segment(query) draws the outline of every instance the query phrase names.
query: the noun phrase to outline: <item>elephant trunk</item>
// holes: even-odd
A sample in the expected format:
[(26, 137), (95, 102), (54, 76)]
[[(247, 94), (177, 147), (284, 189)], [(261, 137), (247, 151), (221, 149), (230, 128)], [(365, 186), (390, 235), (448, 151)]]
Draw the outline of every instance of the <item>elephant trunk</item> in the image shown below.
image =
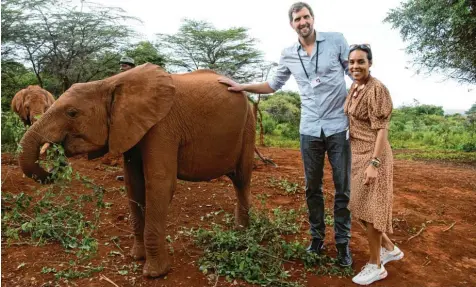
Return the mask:
[(42, 128), (45, 122), (40, 120), (38, 123), (30, 127), (26, 132), (22, 138), (20, 142), (21, 150), (19, 157), (19, 164), (24, 174), (29, 177), (42, 183), (47, 183), (50, 174), (41, 167), (38, 162), (40, 150), (42, 144), (46, 143), (48, 138), (43, 131), (48, 129)]

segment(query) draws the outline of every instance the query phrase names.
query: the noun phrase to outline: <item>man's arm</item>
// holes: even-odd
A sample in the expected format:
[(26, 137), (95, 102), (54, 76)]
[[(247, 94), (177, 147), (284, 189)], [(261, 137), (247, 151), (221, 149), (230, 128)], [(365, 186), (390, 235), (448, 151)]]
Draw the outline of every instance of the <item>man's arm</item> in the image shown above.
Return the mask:
[(352, 80), (354, 80), (351, 75), (348, 68), (348, 67), (349, 46), (343, 34), (341, 34), (340, 41), (339, 40), (340, 57), (339, 59), (343, 68), (344, 68), (345, 74)]
[(240, 84), (228, 78), (224, 77), (221, 77), (217, 80), (221, 83), (228, 85), (228, 90), (231, 91), (239, 92), (244, 91), (257, 94), (267, 94), (275, 92), (276, 91), (272, 89), (267, 82), (258, 83), (254, 84)]
[(237, 92), (244, 91), (257, 94), (268, 94), (273, 93), (281, 88), (286, 82), (290, 77), (291, 73), (285, 64), (284, 58), (285, 56), (285, 50), (283, 50), (278, 67), (274, 76), (272, 79), (266, 82), (251, 84), (241, 84), (237, 83), (230, 79), (225, 77), (219, 77), (218, 81), (229, 86), (228, 90)]

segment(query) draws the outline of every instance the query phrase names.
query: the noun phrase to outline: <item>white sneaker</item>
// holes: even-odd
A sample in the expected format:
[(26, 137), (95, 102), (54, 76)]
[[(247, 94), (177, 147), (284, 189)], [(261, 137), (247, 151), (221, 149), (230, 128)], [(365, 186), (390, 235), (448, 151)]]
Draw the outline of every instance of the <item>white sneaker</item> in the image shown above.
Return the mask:
[(382, 263), (380, 268), (379, 269), (377, 264), (373, 264), (367, 263), (362, 269), (362, 271), (354, 277), (352, 279), (353, 282), (360, 285), (368, 285), (376, 281), (386, 278), (388, 274)]
[(404, 257), (404, 253), (396, 246), (394, 246), (394, 250), (392, 251), (390, 251), (386, 249), (383, 247), (381, 247), (380, 256), (381, 264), (383, 265), (391, 261), (394, 261), (402, 259)]

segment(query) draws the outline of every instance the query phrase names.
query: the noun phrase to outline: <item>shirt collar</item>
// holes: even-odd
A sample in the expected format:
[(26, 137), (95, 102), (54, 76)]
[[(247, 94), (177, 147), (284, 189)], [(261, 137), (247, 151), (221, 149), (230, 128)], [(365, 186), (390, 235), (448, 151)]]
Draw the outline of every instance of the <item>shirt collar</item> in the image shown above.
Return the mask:
[[(323, 34), (324, 33), (319, 32), (315, 30), (313, 30), (317, 33), (316, 42), (320, 42), (325, 40), (325, 38)], [(302, 49), (302, 46), (298, 38), (297, 45), (297, 49), (298, 51)]]

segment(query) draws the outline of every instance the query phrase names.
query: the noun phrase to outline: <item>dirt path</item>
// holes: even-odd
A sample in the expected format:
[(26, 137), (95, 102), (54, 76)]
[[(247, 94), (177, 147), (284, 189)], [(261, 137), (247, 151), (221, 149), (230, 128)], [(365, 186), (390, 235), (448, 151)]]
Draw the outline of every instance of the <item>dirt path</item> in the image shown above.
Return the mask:
[[(389, 277), (373, 286), (476, 286), (476, 170), (468, 168), (431, 163), (395, 160), (393, 221), (394, 219), (394, 234), (389, 237), (397, 242), (405, 254), (404, 260), (389, 263), (386, 267), (389, 273)], [(173, 249), (171, 270), (167, 277), (153, 280), (141, 278), (142, 261), (134, 261), (127, 254), (132, 242), (128, 217), (127, 199), (124, 192), (119, 192), (123, 183), (114, 179), (121, 174), (120, 161), (99, 159), (92, 161), (80, 158), (70, 160), (75, 170), (107, 188), (104, 199), (110, 206), (101, 216), (101, 230), (94, 236), (99, 239), (99, 254), (91, 260), (92, 264), (103, 264), (107, 268), (89, 278), (72, 280), (78, 286), (113, 286), (113, 284), (98, 279), (102, 274), (120, 286), (249, 286), (241, 282), (230, 283), (223, 280), (216, 282), (202, 274), (195, 265), (202, 252), (194, 246), (190, 238), (177, 235), (182, 228), (196, 228), (204, 224), (202, 217), (211, 212), (223, 210), (231, 214), (235, 203), (233, 188), (227, 177), (207, 182), (193, 183), (180, 181), (173, 199), (168, 220), (167, 232), (172, 238), (170, 245)], [(2, 286), (54, 286), (54, 275), (41, 273), (43, 266), (58, 267), (72, 258), (58, 243), (42, 246), (18, 245), (6, 246), (2, 237)], [(269, 207), (300, 208), (304, 202), (303, 192), (290, 196), (282, 195), (269, 181), (286, 179), (302, 186), (304, 182), (301, 159), (298, 150), (270, 148), (262, 150), (263, 154), (271, 158), (278, 164), (278, 168), (266, 166), (257, 161), (253, 176), (252, 189), (255, 205), (259, 203), (259, 195), (268, 195), (266, 203)], [(23, 192), (34, 195), (33, 189), (45, 188), (24, 177), (16, 163), (10, 155), (2, 154), (2, 194)], [(354, 270), (359, 271), (368, 258), (366, 238), (362, 228), (357, 222), (353, 222), (352, 229), (351, 249), (354, 255)], [(308, 286), (355, 286), (349, 278), (307, 276)], [(324, 183), (326, 197), (326, 206), (332, 208), (332, 176), (327, 161)], [(72, 191), (79, 194), (90, 194), (91, 190), (77, 181), (72, 182)], [(330, 256), (336, 255), (333, 249), (333, 231), (329, 227), (325, 233)], [(121, 266), (137, 264), (139, 270), (121, 276), (117, 271)], [(118, 247), (110, 242), (116, 235), (126, 256), (110, 256), (111, 251), (118, 251)], [(307, 225), (303, 225), (301, 238), (308, 238)], [(413, 235), (420, 234), (409, 241)]]

